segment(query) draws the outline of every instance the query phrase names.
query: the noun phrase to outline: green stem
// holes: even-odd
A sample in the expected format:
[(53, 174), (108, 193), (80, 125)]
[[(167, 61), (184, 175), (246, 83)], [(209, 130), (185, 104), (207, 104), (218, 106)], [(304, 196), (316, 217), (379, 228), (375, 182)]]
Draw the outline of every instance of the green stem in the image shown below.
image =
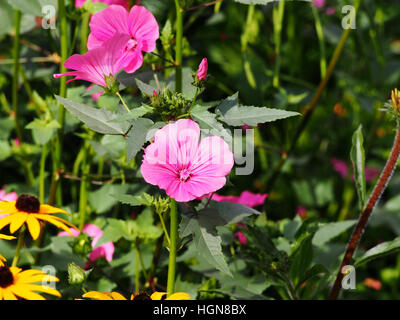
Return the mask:
[(279, 6), (274, 6), (273, 11), (274, 38), (275, 44), (275, 58), (276, 56), (275, 63), (273, 79), (273, 87), (277, 88), (278, 86), (279, 88), (279, 82), (280, 60), (281, 37), (281, 35), (284, 12), (285, 1), (280, 1), (278, 5)]
[(85, 224), (88, 198), (88, 178), (90, 170), (90, 165), (88, 157), (89, 155), (90, 145), (86, 140), (84, 149), (85, 149), (81, 165), (81, 182), (80, 186), (79, 209), (79, 214), (80, 220), (79, 229), (82, 230)]
[(175, 55), (176, 53), (175, 60), (176, 65), (175, 82), (175, 91), (178, 92), (182, 92), (182, 51), (183, 29), (183, 12), (179, 2), (179, 0), (175, 0), (176, 14), (176, 40)]
[(122, 103), (124, 107), (127, 111), (128, 113), (131, 112), (131, 111), (120, 94), (119, 92), (116, 92), (117, 97), (118, 96)]
[(14, 33), (13, 56), (14, 61), (13, 66), (12, 90), (12, 102), (14, 114), (15, 124), (17, 134), (17, 138), (22, 142), (22, 133), (21, 128), (19, 122), (19, 117), (18, 94), (18, 85), (20, 62), (19, 63), (20, 43), (20, 35), (21, 13), (19, 10), (14, 10)]
[(178, 234), (178, 217), (177, 204), (175, 200), (171, 198), (170, 207), (170, 235), (169, 258), (168, 276), (167, 285), (167, 296), (171, 295), (174, 291), (175, 287), (176, 259), (177, 250)]
[(321, 79), (325, 78), (326, 72), (326, 58), (324, 41), (324, 37), (323, 30), (319, 16), (317, 8), (315, 6), (311, 5), (313, 14), (314, 16), (315, 23), (315, 27), (319, 43), (320, 51), (320, 65)]
[(22, 226), (19, 232), (16, 249), (11, 266), (14, 267), (16, 267), (20, 256), (21, 249), (23, 244), (25, 231), (25, 226)]
[(139, 267), (139, 256), (138, 250), (135, 250), (135, 294), (138, 294), (139, 292), (140, 272)]
[(39, 181), (39, 202), (41, 203), (45, 203), (45, 166), (47, 154), (48, 153), (47, 148), (47, 144), (44, 144), (42, 147), (41, 157), (40, 162)]
[[(58, 0), (58, 19), (60, 27), (60, 33), (61, 49), (60, 56), (61, 60), (60, 65), (60, 73), (65, 73), (67, 70), (64, 65), (65, 62), (68, 57), (68, 31), (66, 11), (65, 0)], [(57, 133), (57, 136), (55, 152), (55, 166), (53, 170), (54, 172), (52, 184), (59, 190), (60, 186), (56, 178), (57, 172), (61, 167), (61, 160), (63, 145), (64, 132), (65, 114), (65, 110), (62, 104), (58, 102), (58, 122), (60, 126)], [(66, 77), (60, 77), (60, 83), (59, 96), (66, 97), (67, 90), (66, 83)], [(61, 202), (61, 198), (62, 197), (58, 196), (58, 202)], [(60, 196), (61, 192), (56, 190)], [(62, 205), (62, 203), (58, 203), (58, 205)]]
[(87, 11), (87, 13), (84, 13), (82, 20), (80, 38), (80, 50), (81, 54), (83, 54), (87, 52), (87, 46), (88, 32), (90, 15)]
[(170, 246), (171, 241), (167, 230), (166, 227), (164, 219), (162, 215), (162, 214), (157, 212), (157, 213), (159, 216), (163, 230), (168, 243), (168, 246)]

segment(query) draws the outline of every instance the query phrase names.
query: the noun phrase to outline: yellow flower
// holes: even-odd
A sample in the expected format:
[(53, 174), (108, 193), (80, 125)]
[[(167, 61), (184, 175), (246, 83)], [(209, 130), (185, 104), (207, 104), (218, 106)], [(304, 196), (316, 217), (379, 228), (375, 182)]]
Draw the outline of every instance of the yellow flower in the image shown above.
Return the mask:
[(0, 300), (17, 300), (17, 297), (28, 300), (45, 300), (45, 298), (36, 292), (41, 292), (60, 297), (61, 295), (57, 290), (42, 284), (35, 284), (44, 280), (46, 281), (60, 281), (56, 277), (46, 274), (39, 270), (31, 269), (22, 271), (22, 268), (14, 267), (0, 266)]
[(61, 209), (45, 204), (41, 204), (36, 197), (28, 195), (20, 195), (16, 201), (4, 201), (0, 202), (0, 214), (7, 214), (6, 216), (0, 219), (0, 230), (7, 225), (9, 225), (10, 233), (13, 233), (19, 229), (25, 222), (33, 239), (36, 240), (40, 233), (40, 225), (39, 220), (45, 221), (51, 223), (62, 230), (66, 231), (72, 235), (72, 233), (66, 225), (77, 228), (63, 219), (53, 215), (55, 213), (69, 213)]
[[(190, 298), (189, 294), (183, 292), (173, 293), (170, 297), (166, 298), (166, 292), (154, 292), (151, 296), (144, 292), (135, 295), (131, 295), (130, 300), (189, 300)], [(117, 292), (106, 292), (102, 293), (97, 291), (91, 291), (84, 294), (82, 298), (87, 298), (97, 300), (129, 300)]]

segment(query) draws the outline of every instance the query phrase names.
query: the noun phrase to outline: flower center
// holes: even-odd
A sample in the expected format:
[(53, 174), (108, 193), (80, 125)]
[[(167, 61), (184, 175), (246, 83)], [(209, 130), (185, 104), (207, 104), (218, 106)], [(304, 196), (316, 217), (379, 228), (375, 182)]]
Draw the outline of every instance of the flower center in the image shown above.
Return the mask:
[(188, 169), (184, 169), (179, 172), (179, 180), (183, 182), (185, 182), (189, 180), (191, 176), (191, 174), (189, 170)]
[(40, 210), (40, 203), (38, 199), (36, 197), (28, 195), (22, 195), (20, 196), (19, 196), (16, 202), (15, 207), (20, 211), (26, 212), (29, 213), (38, 213)]
[(131, 38), (128, 42), (126, 46), (126, 51), (133, 50), (135, 49), (137, 45), (137, 41), (133, 38)]
[(152, 300), (150, 296), (151, 295), (146, 294), (148, 293), (143, 292), (141, 293), (139, 293), (134, 296), (133, 300)]
[(14, 280), (13, 275), (9, 268), (10, 267), (2, 266), (4, 267), (0, 267), (0, 286), (1, 288), (5, 288), (12, 284)]

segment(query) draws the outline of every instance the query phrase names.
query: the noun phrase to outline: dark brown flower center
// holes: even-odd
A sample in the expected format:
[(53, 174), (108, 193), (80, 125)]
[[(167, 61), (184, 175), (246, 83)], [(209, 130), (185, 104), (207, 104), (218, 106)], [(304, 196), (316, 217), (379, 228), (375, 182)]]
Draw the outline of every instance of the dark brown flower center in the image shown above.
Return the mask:
[(150, 296), (151, 295), (146, 294), (148, 293), (143, 292), (141, 293), (139, 293), (134, 296), (133, 300), (152, 300)]
[(20, 211), (31, 213), (38, 213), (40, 210), (40, 203), (38, 199), (36, 197), (28, 195), (23, 195), (19, 196), (16, 202), (15, 207)]
[(0, 286), (1, 288), (5, 288), (12, 284), (14, 280), (13, 275), (9, 268), (10, 267), (3, 266), (1, 267), (0, 268)]

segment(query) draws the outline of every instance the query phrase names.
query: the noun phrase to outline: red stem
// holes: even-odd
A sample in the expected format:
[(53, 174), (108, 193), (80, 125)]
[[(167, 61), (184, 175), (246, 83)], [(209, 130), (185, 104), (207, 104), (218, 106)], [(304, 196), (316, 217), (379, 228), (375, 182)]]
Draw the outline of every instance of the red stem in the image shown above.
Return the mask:
[(400, 153), (400, 134), (399, 123), (397, 123), (396, 135), (390, 156), (368, 201), (362, 213), (350, 239), (347, 246), (346, 251), (330, 294), (329, 300), (336, 300), (339, 294), (341, 287), (341, 283), (344, 276), (341, 270), (345, 265), (349, 265), (351, 261), (360, 239), (364, 231), (370, 216), (375, 206), (378, 202), (390, 179), (396, 167)]

